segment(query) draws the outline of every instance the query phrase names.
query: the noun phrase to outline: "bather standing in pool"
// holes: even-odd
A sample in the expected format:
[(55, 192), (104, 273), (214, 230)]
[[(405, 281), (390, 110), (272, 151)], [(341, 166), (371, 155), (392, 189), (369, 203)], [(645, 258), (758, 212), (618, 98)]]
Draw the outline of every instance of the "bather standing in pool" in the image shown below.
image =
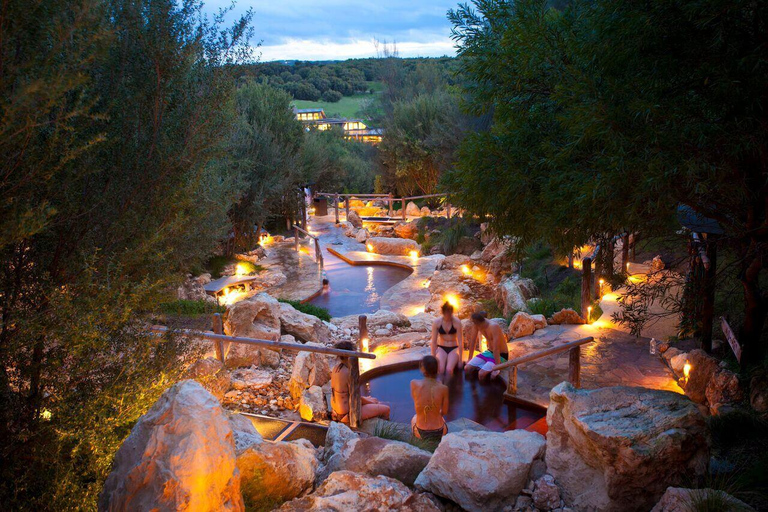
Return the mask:
[(420, 370), (424, 376), (424, 380), (413, 380), (410, 385), (416, 413), (411, 421), (412, 431), (417, 438), (424, 439), (440, 440), (446, 434), (448, 430), (444, 417), (449, 408), (448, 387), (436, 380), (438, 368), (438, 360), (432, 356), (425, 356), (420, 363)]
[(445, 374), (452, 375), (457, 366), (460, 371), (463, 367), (463, 337), (461, 321), (454, 314), (454, 307), (446, 301), (441, 308), (442, 315), (434, 321), (432, 325), (431, 344), (431, 354), (438, 360), (438, 375)]
[[(331, 401), (332, 411), (331, 415), (333, 420), (348, 424), (349, 422), (349, 394), (350, 376), (347, 357), (339, 357), (339, 363), (332, 369), (331, 376), (331, 381), (332, 397)], [(361, 412), (361, 420), (379, 417), (388, 420), (390, 415), (390, 407), (379, 403), (377, 399), (363, 396), (361, 399), (362, 403)], [(345, 341), (335, 344), (336, 349), (354, 351), (356, 347), (350, 342)]]
[[(477, 371), (479, 379), (496, 378), (501, 374), (499, 370), (493, 371), (492, 368), (496, 365), (506, 362), (509, 358), (506, 336), (500, 326), (494, 322), (489, 322), (485, 317), (485, 312), (472, 313), (471, 320), (473, 326), (469, 342), (469, 359), (464, 370), (468, 373)], [(487, 343), (487, 350), (473, 357), (480, 335), (485, 336)]]

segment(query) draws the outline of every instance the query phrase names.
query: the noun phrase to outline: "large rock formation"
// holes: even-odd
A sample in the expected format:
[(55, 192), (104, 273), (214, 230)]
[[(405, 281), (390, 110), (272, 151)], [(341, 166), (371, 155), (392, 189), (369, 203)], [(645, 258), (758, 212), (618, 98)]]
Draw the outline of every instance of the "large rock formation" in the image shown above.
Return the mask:
[(527, 303), (528, 300), (537, 296), (539, 292), (536, 286), (531, 279), (518, 277), (515, 273), (514, 275), (504, 277), (499, 284), (496, 291), (496, 300), (498, 305), (503, 311), (504, 316), (508, 316), (519, 311), (530, 313), (530, 309)]
[(377, 254), (390, 255), (410, 256), (413, 251), (420, 252), (420, 245), (415, 241), (410, 239), (396, 238), (372, 237), (366, 241), (370, 251)]
[(319, 386), (312, 386), (303, 391), (300, 397), (299, 410), (300, 417), (306, 421), (316, 421), (326, 419), (328, 415), (328, 410), (323, 389)]
[(263, 438), (255, 428), (252, 422), (246, 417), (240, 414), (234, 413), (228, 413), (228, 420), (232, 430), (236, 454), (238, 456), (247, 449), (254, 445), (263, 443)]
[[(330, 364), (329, 357), (318, 353), (308, 352), (303, 351), (298, 353), (295, 359), (289, 384), (289, 390), (293, 399), (299, 399), (304, 391), (311, 386), (322, 386), (330, 381)], [(311, 342), (306, 345), (311, 345), (322, 346)]]
[(315, 472), (318, 466), (314, 448), (309, 441), (302, 439), (294, 442), (262, 443), (251, 446), (237, 457), (237, 465), (242, 476), (241, 485), (243, 498), (249, 509), (265, 510), (274, 508), (287, 501), (301, 496), (312, 489), (314, 484)]
[(357, 212), (353, 211), (350, 211), (347, 220), (354, 228), (359, 229), (363, 227), (363, 222), (360, 216)]
[(189, 367), (186, 372), (185, 377), (190, 379), (194, 379), (220, 400), (229, 389), (231, 384), (230, 375), (223, 363), (214, 358), (209, 357), (198, 360)]
[(232, 371), (231, 382), (232, 387), (237, 390), (244, 390), (257, 391), (265, 388), (272, 384), (273, 377), (271, 372), (254, 368), (240, 368)]
[(401, 512), (439, 512), (439, 508), (425, 495), (413, 492), (399, 481), (383, 476), (371, 477), (347, 471), (339, 471), (331, 474), (316, 491), (305, 497), (285, 503), (279, 510), (285, 511), (318, 512), (349, 512), (353, 511), (380, 512), (396, 511)]
[[(277, 300), (265, 293), (260, 293), (250, 298), (236, 303), (229, 307), (224, 320), (224, 331), (226, 335), (247, 337), (259, 339), (278, 340), (280, 336), (280, 304)], [(266, 352), (270, 350), (238, 343), (231, 343), (225, 364), (231, 368), (261, 364), (263, 360), (273, 366), (274, 354), (266, 354), (262, 359), (261, 352)]]
[(572, 309), (562, 309), (561, 311), (554, 313), (552, 317), (549, 322), (554, 325), (558, 325), (569, 324), (579, 325), (584, 323), (584, 321), (580, 315)]
[(701, 476), (706, 472), (709, 458), (708, 430), (704, 419), (696, 405), (686, 398), (673, 392), (627, 387), (615, 387), (592, 390), (578, 390), (566, 382), (552, 389), (547, 417), (548, 428), (546, 460), (549, 472), (554, 476), (562, 490), (565, 503), (580, 510), (623, 511), (647, 511), (660, 498), (667, 486)]
[(424, 470), (414, 482), (417, 487), (452, 500), (470, 512), (500, 510), (505, 503), (513, 501), (527, 483), (533, 462), (543, 456), (545, 448), (545, 438), (539, 434), (522, 430), (512, 430), (504, 433), (473, 431), (450, 433), (444, 437)]
[(388, 440), (377, 437), (353, 437), (345, 442), (325, 467), (324, 472), (329, 473), (340, 470), (346, 470), (371, 476), (384, 475), (398, 480), (407, 485), (412, 486), (417, 477), (429, 462), (431, 454), (412, 445), (400, 441)]
[(514, 339), (530, 335), (534, 333), (536, 329), (536, 325), (531, 315), (521, 311), (513, 316), (510, 322), (509, 329), (509, 336)]
[(160, 398), (138, 421), (116, 454), (112, 470), (107, 479), (99, 499), (98, 509), (104, 511), (164, 510), (200, 511), (244, 511), (240, 488), (240, 474), (236, 466), (236, 456), (232, 430), (226, 413), (220, 406), (216, 398), (195, 381), (185, 380), (171, 387)]
[(468, 255), (460, 254), (454, 254), (445, 257), (439, 266), (441, 270), (442, 269), (454, 269), (467, 265), (471, 266), (471, 261)]
[(360, 243), (364, 243), (369, 237), (370, 235), (367, 229), (363, 228), (360, 228), (355, 236), (355, 240)]
[[(408, 318), (402, 314), (385, 310), (379, 310), (374, 313), (367, 316), (367, 326), (370, 331), (383, 327), (389, 324), (396, 326), (408, 326), (409, 322)], [(357, 329), (359, 325), (359, 315), (349, 315), (342, 317), (332, 318), (331, 323), (341, 329)]]
[(421, 216), (421, 209), (413, 202), (409, 202), (406, 206), (406, 215), (411, 216)]
[(409, 239), (415, 240), (418, 234), (418, 230), (416, 222), (399, 222), (393, 226), (395, 235), (400, 238)]
[(188, 275), (185, 281), (179, 287), (177, 290), (177, 295), (178, 299), (182, 300), (205, 301), (215, 303), (216, 299), (212, 296), (207, 294), (203, 286), (211, 281), (211, 274), (205, 273), (197, 277), (193, 277), (192, 275)]
[(689, 489), (685, 488), (669, 487), (664, 494), (661, 499), (653, 508), (650, 512), (689, 512), (700, 509), (696, 505), (702, 505), (701, 510), (717, 510), (739, 512), (747, 512), (755, 510), (745, 503), (722, 491), (708, 488), (700, 489)]
[(279, 319), (281, 323), (282, 331), (292, 335), (303, 341), (322, 342), (330, 340), (330, 332), (326, 325), (318, 317), (301, 312), (295, 309), (292, 305), (285, 303), (279, 303)]

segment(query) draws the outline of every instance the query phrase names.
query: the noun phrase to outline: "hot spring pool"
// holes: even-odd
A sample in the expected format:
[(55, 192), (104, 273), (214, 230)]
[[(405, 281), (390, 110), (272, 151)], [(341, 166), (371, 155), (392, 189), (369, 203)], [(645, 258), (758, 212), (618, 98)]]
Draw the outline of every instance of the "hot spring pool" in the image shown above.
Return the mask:
[(322, 293), (308, 302), (311, 304), (326, 308), (333, 317), (338, 317), (355, 314), (372, 313), (380, 309), (379, 302), (384, 292), (410, 275), (412, 270), (393, 266), (375, 265), (355, 266), (351, 265), (329, 252), (324, 251), (324, 266), (330, 285), (329, 290)]
[[(449, 411), (445, 418), (447, 422), (462, 418), (467, 418), (483, 425), (494, 431), (504, 431), (514, 429), (525, 429), (546, 416), (546, 410), (538, 408), (529, 408), (504, 400), (505, 383), (497, 380), (489, 383), (480, 382), (475, 378), (466, 378), (461, 371), (442, 381), (449, 387)], [(413, 402), (410, 395), (410, 380), (423, 378), (415, 362), (413, 367), (379, 372), (375, 370), (369, 374), (363, 376), (361, 388), (363, 396), (373, 396), (391, 407), (391, 420), (409, 424), (415, 412)]]

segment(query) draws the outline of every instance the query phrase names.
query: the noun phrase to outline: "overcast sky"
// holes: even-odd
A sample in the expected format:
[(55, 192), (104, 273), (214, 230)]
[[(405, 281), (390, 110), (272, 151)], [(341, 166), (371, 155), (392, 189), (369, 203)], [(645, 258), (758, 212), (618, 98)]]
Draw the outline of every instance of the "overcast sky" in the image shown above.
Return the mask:
[[(450, 25), (446, 18), (447, 11), (459, 4), (457, 0), (237, 0), (233, 15), (244, 12), (249, 8), (253, 9), (255, 34), (253, 44), (261, 42), (261, 61), (294, 59), (305, 60), (332, 60), (376, 56), (373, 39), (395, 41), (402, 57), (456, 55), (450, 36)], [(212, 14), (231, 4), (231, 0), (205, 0), (205, 10)]]

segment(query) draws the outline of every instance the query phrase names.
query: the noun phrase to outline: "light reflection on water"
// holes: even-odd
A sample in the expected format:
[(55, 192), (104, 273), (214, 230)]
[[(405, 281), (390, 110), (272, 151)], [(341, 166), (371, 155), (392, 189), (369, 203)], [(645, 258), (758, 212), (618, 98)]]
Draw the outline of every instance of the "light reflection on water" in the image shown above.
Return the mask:
[(383, 292), (390, 288), (410, 275), (411, 271), (406, 269), (387, 266), (352, 266), (330, 253), (324, 250), (324, 266), (330, 285), (329, 290), (310, 301), (310, 303), (328, 309), (331, 315), (336, 317), (354, 314), (372, 313), (379, 309), (379, 303)]

